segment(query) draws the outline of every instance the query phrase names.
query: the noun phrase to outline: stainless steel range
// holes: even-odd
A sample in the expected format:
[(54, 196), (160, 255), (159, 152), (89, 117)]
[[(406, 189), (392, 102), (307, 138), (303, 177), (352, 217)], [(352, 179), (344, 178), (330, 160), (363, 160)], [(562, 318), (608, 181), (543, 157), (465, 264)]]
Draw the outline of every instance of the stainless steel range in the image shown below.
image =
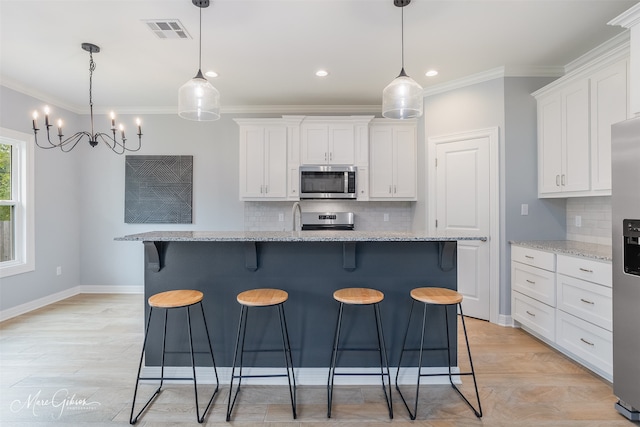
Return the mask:
[(301, 218), (302, 226), (302, 230), (354, 230), (354, 212), (303, 212)]

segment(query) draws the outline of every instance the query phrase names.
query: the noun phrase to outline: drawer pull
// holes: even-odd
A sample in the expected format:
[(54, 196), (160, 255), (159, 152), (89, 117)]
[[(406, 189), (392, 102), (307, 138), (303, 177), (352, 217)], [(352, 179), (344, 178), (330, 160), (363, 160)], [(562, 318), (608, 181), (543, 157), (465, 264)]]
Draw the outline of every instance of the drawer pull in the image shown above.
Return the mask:
[(581, 298), (580, 301), (582, 301), (584, 303), (592, 305), (595, 303), (592, 301), (591, 301)]
[(579, 268), (580, 271), (588, 273), (593, 273), (593, 270), (583, 268)]
[(594, 343), (593, 343), (589, 341), (584, 339), (585, 338), (580, 338), (581, 341), (590, 346), (594, 346)]
[(535, 313), (533, 313), (527, 310), (526, 313), (531, 316), (534, 317), (535, 317)]
[(535, 284), (537, 282), (527, 279), (526, 278), (526, 282), (531, 284)]
[(525, 258), (532, 259), (534, 259), (534, 257), (529, 255), (525, 255)]

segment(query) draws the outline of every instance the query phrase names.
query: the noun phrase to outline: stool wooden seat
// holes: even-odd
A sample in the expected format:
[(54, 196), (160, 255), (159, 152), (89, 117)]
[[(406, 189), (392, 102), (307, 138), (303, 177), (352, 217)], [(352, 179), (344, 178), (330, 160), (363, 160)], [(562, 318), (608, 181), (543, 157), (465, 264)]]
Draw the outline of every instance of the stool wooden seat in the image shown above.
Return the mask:
[(244, 291), (237, 295), (237, 300), (241, 305), (258, 307), (271, 306), (281, 304), (288, 300), (288, 293), (285, 291), (277, 289), (263, 288), (265, 289), (256, 289)]
[(378, 290), (366, 288), (345, 288), (334, 291), (333, 297), (337, 301), (345, 304), (358, 305), (363, 305), (376, 304), (380, 302), (384, 299), (384, 294)]
[(151, 307), (160, 308), (175, 308), (186, 307), (201, 302), (204, 296), (202, 292), (195, 290), (172, 290), (159, 293), (148, 298), (148, 303)]
[[(198, 422), (202, 423), (219, 389), (219, 380), (207, 324), (202, 302), (204, 295), (200, 290), (170, 290), (155, 294), (148, 298), (149, 311), (136, 381), (130, 417), (130, 424), (135, 424), (141, 415), (160, 393), (165, 380), (175, 380), (179, 381), (192, 380), (194, 385), (196, 416)], [(186, 309), (187, 315), (187, 326), (189, 338), (189, 351), (191, 363), (192, 377), (184, 378), (165, 378), (164, 373), (168, 311), (173, 309)], [(198, 389), (196, 375), (195, 355), (193, 343), (191, 315), (191, 307), (196, 304), (200, 305), (208, 346), (208, 352), (211, 358), (216, 380), (216, 386), (201, 416), (198, 398)], [(153, 309), (165, 309), (160, 377), (156, 378), (140, 377), (141, 370), (146, 350)], [(138, 413), (134, 416), (138, 387), (141, 380), (160, 380), (159, 386)]]
[(463, 295), (451, 289), (441, 288), (435, 288), (424, 287), (412, 289), (410, 294), (413, 299), (427, 304), (438, 305), (451, 305), (461, 303), (463, 299)]
[[(384, 294), (378, 290), (367, 288), (345, 288), (334, 291), (333, 298), (339, 303), (339, 307), (337, 323), (335, 331), (327, 385), (328, 395), (328, 404), (327, 417), (331, 419), (334, 379), (335, 375), (345, 375), (349, 376), (358, 375), (366, 376), (375, 375), (380, 375), (382, 382), (382, 388), (385, 396), (390, 420), (393, 418), (393, 409), (391, 395), (391, 390), (390, 373), (381, 320), (379, 304), (384, 300)], [(346, 305), (357, 306), (372, 306), (374, 311), (377, 343), (377, 347), (367, 348), (348, 348), (340, 346), (340, 337), (344, 306)], [(367, 373), (340, 372), (336, 372), (338, 355), (342, 351), (378, 351), (380, 360), (380, 372), (376, 373), (366, 372)], [(385, 377), (387, 380), (387, 385), (385, 385)]]
[[(288, 381), (293, 415), (293, 419), (297, 419), (296, 406), (296, 383), (291, 348), (283, 304), (288, 300), (288, 292), (279, 289), (264, 288), (248, 290), (237, 294), (237, 301), (241, 306), (240, 316), (234, 353), (227, 408), (226, 421), (230, 421), (232, 412), (241, 387), (242, 378), (287, 377)], [(270, 349), (266, 348), (245, 350), (245, 340), (246, 336), (248, 311), (250, 307), (258, 308), (263, 307), (273, 307), (277, 309), (280, 323), (280, 330), (282, 341), (282, 349)], [(281, 350), (284, 354), (286, 374), (259, 375), (243, 374), (243, 355), (247, 352), (272, 352)], [(234, 382), (238, 379), (236, 390), (233, 394)], [(235, 373), (238, 368), (238, 374)]]
[[(417, 414), (420, 383), (420, 378), (430, 376), (448, 376), (451, 385), (467, 404), (478, 418), (482, 417), (482, 409), (476, 380), (462, 307), (463, 296), (459, 292), (450, 289), (434, 287), (421, 287), (410, 290), (412, 302), (399, 360), (395, 383), (398, 392), (412, 420), (415, 420)], [(470, 365), (470, 372), (462, 372), (452, 373), (453, 360), (452, 359), (449, 329), (449, 310), (455, 319), (455, 308), (459, 311)], [(404, 354), (408, 351), (418, 351), (418, 370), (415, 399), (413, 412), (410, 408), (398, 385), (398, 379)], [(425, 340), (427, 317), (427, 309), (430, 305), (440, 307), (444, 312), (446, 336), (446, 347), (425, 348)], [(446, 351), (447, 352), (448, 372), (444, 373), (423, 373), (422, 368), (424, 351)], [(407, 338), (411, 322), (414, 306), (416, 302), (424, 304), (423, 310), (422, 329), (419, 348), (407, 348)], [(476, 395), (477, 409), (473, 406), (467, 398), (454, 383), (453, 378), (454, 374), (457, 377), (472, 375)]]

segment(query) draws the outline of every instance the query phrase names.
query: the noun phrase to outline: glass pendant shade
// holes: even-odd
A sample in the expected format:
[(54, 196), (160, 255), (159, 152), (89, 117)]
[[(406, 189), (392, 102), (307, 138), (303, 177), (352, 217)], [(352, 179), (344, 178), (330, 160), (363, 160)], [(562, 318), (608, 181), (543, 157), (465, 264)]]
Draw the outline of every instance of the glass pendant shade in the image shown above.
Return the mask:
[(199, 121), (212, 121), (220, 119), (220, 92), (204, 78), (200, 70), (197, 75), (180, 87), (179, 94), (178, 113), (180, 117), (190, 120)]
[(408, 119), (420, 117), (423, 112), (423, 88), (414, 80), (405, 73), (404, 69), (402, 69), (400, 75), (393, 80), (383, 91), (382, 115), (386, 118), (395, 119)]

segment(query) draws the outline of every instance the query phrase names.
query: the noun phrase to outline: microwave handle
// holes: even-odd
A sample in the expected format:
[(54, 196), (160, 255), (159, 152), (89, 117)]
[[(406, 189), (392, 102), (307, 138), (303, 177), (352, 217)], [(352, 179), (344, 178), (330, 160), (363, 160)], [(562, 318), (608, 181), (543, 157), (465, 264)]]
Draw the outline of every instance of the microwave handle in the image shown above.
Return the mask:
[(343, 189), (344, 187), (344, 193), (348, 193), (349, 186), (349, 172), (344, 172), (344, 184)]

